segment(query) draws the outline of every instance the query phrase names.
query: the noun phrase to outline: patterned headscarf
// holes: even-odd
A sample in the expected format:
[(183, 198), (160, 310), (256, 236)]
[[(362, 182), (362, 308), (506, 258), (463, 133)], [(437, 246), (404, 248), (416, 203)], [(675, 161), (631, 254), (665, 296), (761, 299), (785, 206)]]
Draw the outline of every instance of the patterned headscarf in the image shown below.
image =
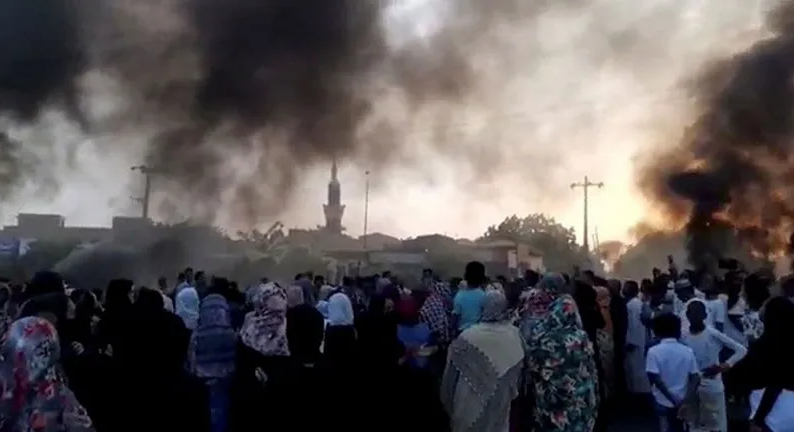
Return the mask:
[(0, 430), (50, 432), (66, 431), (75, 432), (88, 432), (93, 430), (91, 419), (67, 386), (57, 366), (60, 355), (58, 335), (53, 325), (47, 320), (37, 317), (28, 317), (15, 321), (9, 328), (2, 346), (2, 364), (0, 368)]
[(494, 290), (490, 291), (487, 291), (483, 300), (482, 313), (479, 321), (487, 323), (499, 323), (509, 321), (509, 312), (507, 299), (503, 292), (498, 290)]
[(442, 282), (437, 282), (432, 285), (430, 294), (420, 309), (420, 317), (436, 335), (439, 344), (445, 345), (452, 340), (451, 312), (452, 306), (452, 296), (451, 291), (448, 285)]
[(521, 310), (520, 314), (522, 317), (535, 318), (545, 317), (549, 312), (550, 306), (555, 299), (562, 295), (566, 284), (564, 277), (556, 273), (547, 273), (539, 282), (535, 288), (531, 289), (521, 297)]
[(234, 371), (236, 352), (236, 332), (232, 329), (230, 307), (226, 299), (221, 294), (210, 294), (201, 302), (197, 327), (192, 337), (190, 351), (192, 368), (196, 376), (203, 378), (221, 378), (228, 377)]
[(286, 332), (286, 320), (287, 304), (285, 291), (272, 282), (251, 288), (250, 300), (254, 310), (246, 314), (243, 325), (240, 331), (241, 342), (245, 345), (264, 355), (271, 356), (289, 356), (289, 351)]
[(293, 285), (288, 288), (286, 292), (287, 305), (290, 308), (301, 305), (306, 303), (303, 289), (301, 286)]

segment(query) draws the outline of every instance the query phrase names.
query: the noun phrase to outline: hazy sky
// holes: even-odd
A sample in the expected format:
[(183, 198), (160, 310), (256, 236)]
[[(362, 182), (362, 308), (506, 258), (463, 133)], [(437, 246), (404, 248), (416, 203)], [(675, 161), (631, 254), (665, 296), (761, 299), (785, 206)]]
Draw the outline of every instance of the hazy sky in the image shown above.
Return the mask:
[[(758, 38), (759, 12), (770, 0), (591, 0), (581, 7), (551, 10), (534, 18), (531, 24), (507, 21), (493, 31), (498, 37), (489, 57), (489, 47), (472, 48), (472, 55), (482, 60), (478, 84), (484, 96), (460, 107), (461, 122), (451, 132), (462, 134), (462, 142), (501, 154), (497, 161), (486, 158), (476, 169), (489, 173), (487, 184), (474, 184), (471, 165), (464, 166), (449, 155), (428, 150), (429, 126), (417, 126), (409, 132), (417, 153), (410, 156), (421, 161), (373, 177), (369, 205), (369, 232), (387, 232), (402, 237), (434, 232), (473, 238), (508, 215), (544, 212), (582, 233), (583, 190), (569, 187), (587, 175), (594, 181), (604, 181), (604, 189), (591, 189), (590, 212), (591, 235), (597, 228), (600, 240), (627, 239), (627, 230), (646, 215), (647, 205), (634, 187), (635, 158), (645, 156), (655, 148), (674, 145), (686, 122), (688, 99), (679, 89), (681, 80), (712, 56), (736, 49)], [(73, 140), (73, 165), (64, 162), (66, 154), (50, 155), (62, 190), (55, 197), (25, 192), (17, 202), (2, 208), (8, 222), (16, 212), (58, 212), (66, 215), (68, 225), (108, 225), (113, 214), (133, 214), (137, 207), (130, 199), (129, 188), (142, 186), (142, 179), (128, 168), (140, 159), (132, 144), (128, 153), (102, 154), (102, 139), (136, 139), (109, 135), (88, 140), (60, 127), (25, 135), (29, 140)], [(400, 0), (386, 17), (394, 46), (415, 42), (444, 26), (444, 10), (452, 0)], [(298, 195), (280, 218), (287, 227), (311, 227), (323, 223), (322, 209), (330, 167), (320, 166), (305, 175)], [(350, 160), (341, 166), (342, 199), (346, 207), (344, 223), (351, 234), (358, 235), (363, 230), (365, 165)], [(91, 109), (98, 110), (114, 101), (104, 99)]]

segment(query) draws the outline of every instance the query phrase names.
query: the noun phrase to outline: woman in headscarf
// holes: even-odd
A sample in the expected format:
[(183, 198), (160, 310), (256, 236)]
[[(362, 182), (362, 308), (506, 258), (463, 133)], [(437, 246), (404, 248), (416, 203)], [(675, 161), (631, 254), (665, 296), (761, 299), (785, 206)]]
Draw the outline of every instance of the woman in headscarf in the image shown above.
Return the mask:
[(127, 338), (127, 334), (130, 330), (129, 325), (132, 312), (132, 295), (133, 281), (126, 279), (114, 279), (109, 282), (104, 295), (104, 311), (100, 322), (97, 328), (97, 339), (100, 349), (104, 352), (111, 353), (116, 361), (125, 351), (124, 342)]
[(465, 330), (450, 344), (448, 362), (441, 384), (441, 399), (450, 417), (452, 432), (486, 431), (493, 432), (508, 432), (510, 425), (510, 409), (512, 401), (518, 396), (524, 364), (525, 353), (524, 346), (519, 330), (510, 322), (507, 299), (501, 291), (496, 290), (485, 293), (479, 322)]
[[(92, 292), (84, 289), (76, 289), (69, 295), (74, 307), (74, 318), (65, 320), (64, 324), (60, 326), (63, 356), (62, 362), (70, 387), (92, 417), (97, 428), (101, 430), (105, 423), (105, 406), (107, 399), (104, 395), (104, 384), (108, 375), (108, 357), (100, 352), (94, 333), (94, 323), (99, 313), (99, 304)], [(67, 318), (70, 313), (67, 304)]]
[(200, 299), (197, 289), (188, 285), (178, 291), (175, 298), (175, 312), (183, 321), (187, 329), (191, 331), (196, 330), (199, 315)]
[(612, 396), (614, 392), (615, 380), (615, 350), (614, 329), (610, 307), (611, 301), (611, 295), (609, 289), (604, 286), (595, 286), (597, 298), (596, 299), (598, 308), (604, 322), (604, 326), (596, 331), (596, 335), (598, 352), (597, 354), (601, 364), (603, 379), (601, 383), (603, 387), (603, 393), (604, 401), (609, 400)]
[(325, 323), (322, 314), (314, 307), (305, 302), (303, 288), (294, 284), (287, 289), (287, 337), (290, 354), (295, 362), (299, 364), (315, 364), (319, 359), (321, 354), (319, 349), (323, 340)]
[(440, 379), (446, 363), (447, 353), (447, 347), (451, 343), (453, 331), (452, 312), (452, 294), (451, 290), (447, 284), (442, 282), (434, 282), (430, 287), (430, 291), (429, 295), (420, 309), (420, 317), (430, 328), (436, 349), (436, 352), (430, 356), (429, 362), (429, 366), (433, 375)]
[[(141, 288), (132, 309), (130, 326), (132, 330), (124, 344), (129, 351), (122, 358), (120, 370), (113, 376), (109, 391), (112, 407), (108, 417), (112, 418), (113, 425), (108, 430), (124, 432), (129, 431), (164, 432), (178, 430), (210, 432), (209, 395), (204, 383), (186, 369), (191, 335), (180, 318), (165, 310), (162, 295), (156, 290)], [(130, 407), (137, 405), (146, 400), (145, 413), (130, 413)]]
[[(311, 415), (298, 416), (290, 421), (290, 429), (299, 430), (326, 430), (345, 429), (350, 421), (346, 416), (334, 415), (341, 411), (348, 409), (352, 401), (350, 391), (354, 388), (347, 375), (339, 375), (324, 362), (321, 351), (323, 341), (325, 322), (321, 313), (314, 307), (305, 302), (303, 289), (299, 286), (293, 285), (287, 289), (287, 336), (289, 349), (292, 360), (293, 372), (290, 378), (289, 392), (290, 406), (299, 406), (310, 407)], [(332, 389), (333, 397), (328, 397), (329, 389)]]
[(451, 291), (445, 283), (439, 282), (434, 282), (430, 288), (430, 293), (419, 311), (422, 320), (428, 325), (434, 336), (437, 345), (445, 351), (452, 338), (451, 314), (452, 304), (452, 296)]
[(330, 297), (328, 304), (328, 324), (325, 330), (324, 355), (325, 359), (335, 367), (341, 367), (345, 369), (352, 366), (354, 360), (356, 348), (356, 332), (354, 324), (354, 313), (351, 301), (343, 292), (337, 292)]
[(287, 333), (287, 303), (286, 292), (273, 281), (250, 288), (248, 295), (252, 310), (246, 314), (237, 346), (237, 362), (232, 391), (231, 418), (230, 430), (243, 432), (250, 430), (251, 426), (261, 422), (261, 407), (267, 407), (272, 413), (287, 412), (290, 408), (284, 395), (288, 394), (291, 364)]
[(192, 336), (189, 351), (189, 357), (192, 372), (207, 385), (209, 396), (209, 406), (213, 432), (222, 432), (226, 430), (229, 399), (230, 380), (235, 366), (236, 344), (237, 334), (232, 328), (230, 307), (226, 299), (219, 293), (212, 290), (218, 285), (212, 285), (210, 294), (202, 300), (199, 312), (197, 327)]
[(544, 276), (525, 301), (521, 315), (523, 321), (530, 321), (533, 325), (522, 325), (522, 332), (527, 345), (528, 371), (526, 382), (530, 384), (534, 400), (534, 420), (537, 430), (552, 432), (588, 432), (594, 429), (598, 405), (597, 388), (597, 373), (594, 358), (594, 349), (584, 329), (574, 299), (563, 291), (567, 283), (561, 275), (552, 273)]
[(53, 324), (41, 317), (27, 317), (15, 321), (9, 328), (2, 346), (2, 361), (0, 371), (0, 430), (11, 432), (39, 431), (44, 432), (90, 432), (94, 430), (90, 417), (68, 387), (57, 367), (60, 351), (58, 336)]

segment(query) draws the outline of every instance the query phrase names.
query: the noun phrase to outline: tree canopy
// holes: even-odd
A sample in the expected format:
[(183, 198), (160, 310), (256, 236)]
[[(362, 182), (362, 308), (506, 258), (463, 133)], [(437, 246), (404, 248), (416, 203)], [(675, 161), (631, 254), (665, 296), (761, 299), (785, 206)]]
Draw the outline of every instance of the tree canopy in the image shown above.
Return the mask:
[(535, 251), (542, 254), (545, 266), (548, 270), (568, 272), (576, 265), (589, 267), (600, 266), (598, 260), (590, 258), (576, 242), (575, 230), (571, 227), (565, 227), (552, 217), (539, 213), (535, 213), (522, 217), (514, 215), (505, 218), (500, 224), (489, 226), (481, 239), (502, 239), (526, 244)]

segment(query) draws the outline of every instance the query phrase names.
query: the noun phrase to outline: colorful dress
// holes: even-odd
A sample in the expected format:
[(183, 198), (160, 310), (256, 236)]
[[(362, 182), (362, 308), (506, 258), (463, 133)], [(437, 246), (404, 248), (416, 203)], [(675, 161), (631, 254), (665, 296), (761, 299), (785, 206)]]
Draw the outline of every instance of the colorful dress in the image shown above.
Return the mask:
[(561, 293), (565, 282), (560, 275), (545, 275), (528, 301), (522, 315), (533, 324), (523, 328), (530, 331), (524, 335), (527, 344), (528, 374), (526, 379), (534, 393), (534, 419), (537, 430), (563, 432), (589, 432), (594, 428), (598, 404), (597, 373), (593, 347), (583, 327), (575, 301), (571, 296)]
[(614, 328), (610, 310), (611, 295), (606, 287), (596, 287), (598, 306), (605, 323), (604, 327), (597, 330), (596, 334), (599, 358), (601, 364), (603, 381), (602, 384), (603, 395), (607, 401), (614, 392), (615, 382), (615, 351)]

